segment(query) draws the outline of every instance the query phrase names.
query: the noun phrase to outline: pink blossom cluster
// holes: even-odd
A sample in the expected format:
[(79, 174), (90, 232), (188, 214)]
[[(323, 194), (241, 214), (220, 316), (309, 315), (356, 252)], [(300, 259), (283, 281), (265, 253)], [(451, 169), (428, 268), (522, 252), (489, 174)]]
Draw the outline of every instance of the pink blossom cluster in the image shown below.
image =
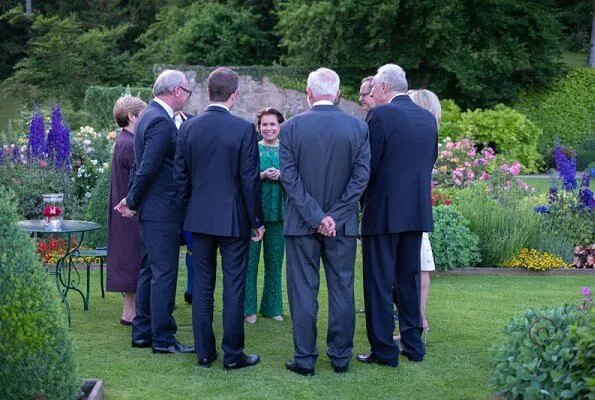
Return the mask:
[(517, 160), (511, 164), (504, 163), (494, 172), (488, 185), (488, 191), (493, 191), (501, 189), (505, 191), (515, 190), (523, 192), (532, 192), (535, 190), (517, 177), (520, 172), (521, 165)]
[(481, 151), (477, 151), (474, 142), (467, 138), (457, 141), (453, 141), (447, 138), (446, 142), (441, 145), (436, 164), (432, 172), (433, 176), (433, 187), (437, 186), (444, 187), (465, 187), (470, 185), (472, 181), (481, 180), (488, 180), (490, 177), (488, 171), (494, 162), (495, 156), (494, 150), (490, 147), (485, 147)]

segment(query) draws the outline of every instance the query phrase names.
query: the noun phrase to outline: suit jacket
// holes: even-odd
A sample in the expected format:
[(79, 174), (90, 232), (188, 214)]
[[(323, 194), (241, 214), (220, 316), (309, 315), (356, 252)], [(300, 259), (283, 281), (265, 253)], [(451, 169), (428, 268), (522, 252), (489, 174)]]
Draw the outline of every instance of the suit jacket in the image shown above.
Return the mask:
[(244, 119), (234, 116), (222, 107), (210, 106), (206, 111), (193, 118), (187, 120), (181, 127), (176, 150), (176, 185), (179, 196), (187, 201), (187, 210), (183, 227), (185, 231), (219, 236), (238, 237), (251, 237), (251, 229), (263, 226), (261, 196), (259, 155), (254, 125)]
[(364, 122), (343, 112), (334, 105), (316, 105), (309, 110), (286, 121), (281, 128), (279, 153), (281, 168), (281, 180), (287, 194), (287, 203), (283, 235), (292, 236), (308, 235), (315, 232), (321, 221), (327, 215), (331, 215), (335, 222), (338, 235), (354, 236), (358, 235), (358, 202), (369, 178), (370, 149), (368, 139), (368, 128)]
[(433, 223), (431, 197), (431, 176), (433, 165), (437, 156), (437, 124), (434, 116), (428, 111), (414, 104), (407, 95), (400, 95), (387, 104), (370, 109), (367, 118), (370, 134), (371, 158), (371, 174), (369, 183), (362, 199), (362, 235), (386, 234), (413, 231), (433, 231)]
[(181, 217), (180, 210), (180, 202), (176, 196), (176, 189), (173, 181), (174, 175), (174, 159), (177, 134), (177, 128), (165, 109), (155, 101), (151, 101), (138, 120), (135, 132), (135, 164), (131, 172), (127, 202), (129, 208), (138, 211), (139, 220), (174, 222), (179, 222)]

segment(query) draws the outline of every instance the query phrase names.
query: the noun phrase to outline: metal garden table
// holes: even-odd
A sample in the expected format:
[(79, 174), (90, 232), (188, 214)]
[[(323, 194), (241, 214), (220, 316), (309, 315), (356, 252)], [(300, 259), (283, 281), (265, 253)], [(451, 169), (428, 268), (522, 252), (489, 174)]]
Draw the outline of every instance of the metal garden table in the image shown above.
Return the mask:
[[(58, 259), (55, 268), (55, 277), (57, 289), (62, 300), (66, 307), (68, 322), (70, 326), (70, 307), (67, 298), (69, 291), (74, 291), (79, 293), (83, 299), (84, 309), (88, 311), (90, 286), (89, 283), (89, 276), (87, 276), (86, 290), (86, 294), (79, 288), (81, 279), (80, 274), (72, 260), (73, 253), (77, 251), (83, 242), (85, 233), (99, 229), (99, 225), (93, 222), (73, 220), (63, 220), (60, 229), (56, 230), (47, 228), (45, 220), (25, 220), (18, 223), (20, 229), (36, 235), (40, 233), (47, 233), (65, 235), (67, 244), (65, 254)], [(72, 238), (78, 234), (80, 237), (77, 244), (72, 248)]]

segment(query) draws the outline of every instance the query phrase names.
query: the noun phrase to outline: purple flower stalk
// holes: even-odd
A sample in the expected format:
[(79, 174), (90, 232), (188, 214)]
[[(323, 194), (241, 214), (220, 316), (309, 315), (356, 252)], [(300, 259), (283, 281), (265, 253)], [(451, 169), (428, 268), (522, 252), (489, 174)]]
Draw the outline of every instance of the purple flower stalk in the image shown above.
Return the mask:
[(579, 191), (579, 200), (581, 205), (591, 211), (595, 210), (595, 198), (593, 193), (590, 189), (586, 188), (584, 188)]
[(70, 129), (65, 124), (61, 124), (59, 132), (57, 136), (56, 145), (56, 157), (55, 162), (56, 168), (64, 168), (68, 171), (70, 171)]
[(581, 187), (588, 188), (589, 188), (590, 182), (590, 175), (588, 171), (585, 171), (582, 176), (581, 183)]
[(558, 201), (558, 191), (557, 187), (553, 186), (549, 188), (548, 201), (550, 203), (554, 203)]
[(49, 159), (56, 159), (56, 142), (60, 134), (61, 124), (61, 109), (59, 104), (52, 109), (51, 124), (50, 129), (47, 136), (46, 143), (46, 151)]
[(559, 144), (555, 144), (553, 152), (553, 156), (556, 163), (556, 168), (562, 180), (564, 189), (567, 191), (572, 191), (577, 187), (576, 174), (576, 156), (574, 155), (571, 157), (567, 157), (564, 151), (564, 147)]
[(29, 140), (28, 149), (30, 156), (34, 158), (38, 158), (42, 156), (44, 152), (45, 148), (45, 128), (44, 121), (43, 117), (38, 110), (32, 117), (30, 125)]
[(12, 149), (12, 153), (13, 163), (18, 164), (16, 163), (20, 163), (20, 151), (18, 145), (14, 145)]

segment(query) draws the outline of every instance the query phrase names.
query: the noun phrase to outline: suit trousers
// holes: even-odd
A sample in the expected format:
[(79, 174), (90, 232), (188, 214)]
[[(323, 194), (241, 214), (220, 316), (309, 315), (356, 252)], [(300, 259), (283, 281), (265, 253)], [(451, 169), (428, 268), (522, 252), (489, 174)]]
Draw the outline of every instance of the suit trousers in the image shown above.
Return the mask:
[(395, 326), (393, 315), (393, 287), (394, 285), (398, 309), (399, 324), (401, 335), (401, 344), (415, 355), (425, 356), (425, 349), (421, 341), (422, 321), (420, 310), (420, 293), (421, 283), (420, 260), (420, 252), (422, 233), (415, 231), (380, 235), (368, 235), (362, 237), (364, 291), (367, 335), (372, 351), (376, 357), (386, 362), (393, 364), (397, 363), (399, 349), (392, 339)]
[(216, 281), (217, 247), (220, 251), (223, 274), (223, 331), (222, 348), (224, 352), (223, 363), (228, 364), (239, 361), (244, 355), (244, 321), (243, 317), (246, 273), (250, 238), (228, 237), (193, 233), (192, 238), (194, 275), (193, 286), (192, 319), (196, 355), (200, 359), (213, 357), (217, 348), (212, 325), (213, 321), (213, 315), (214, 293)]
[(132, 340), (152, 339), (153, 346), (166, 347), (175, 343), (174, 335), (178, 329), (173, 316), (178, 270), (179, 248), (179, 223), (156, 221), (141, 221), (142, 259), (136, 294), (136, 315), (133, 321)]
[(322, 258), (328, 289), (328, 311), (327, 354), (334, 366), (347, 366), (352, 356), (355, 322), (354, 281), (354, 265), (357, 245), (355, 237), (340, 236), (334, 237), (327, 237), (317, 234), (303, 236), (285, 236), (286, 247), (287, 289), (292, 322), (294, 346), (294, 358), (297, 365), (304, 368), (313, 368), (318, 356), (316, 343), (317, 339), (318, 294), (320, 281), (319, 272), (320, 262)]

